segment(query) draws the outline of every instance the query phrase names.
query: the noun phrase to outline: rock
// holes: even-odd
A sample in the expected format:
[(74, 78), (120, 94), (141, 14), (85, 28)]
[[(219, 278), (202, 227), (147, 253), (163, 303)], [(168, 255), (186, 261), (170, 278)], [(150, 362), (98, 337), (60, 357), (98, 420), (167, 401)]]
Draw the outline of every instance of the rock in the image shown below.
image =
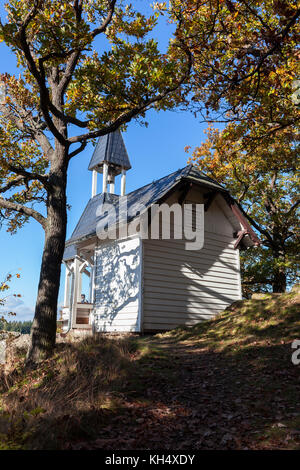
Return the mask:
[(22, 334), (16, 338), (12, 341), (11, 340), (10, 344), (13, 350), (20, 351), (28, 348), (30, 341), (30, 335), (28, 334)]
[(0, 343), (0, 364), (4, 364), (6, 359), (6, 340), (1, 340)]
[(77, 342), (89, 337), (93, 336), (93, 334), (92, 329), (72, 329), (74, 330), (70, 330), (67, 334), (61, 333), (60, 333), (56, 335), (56, 339), (57, 343), (64, 342)]
[(20, 336), (21, 334), (22, 333), (3, 331), (4, 330), (0, 331), (0, 364), (5, 364), (7, 360), (7, 351), (10, 343)]
[(11, 339), (19, 337), (22, 334), (18, 332), (5, 331), (3, 330), (1, 331), (0, 332), (0, 341), (9, 339), (10, 337)]
[(267, 294), (265, 293), (254, 293), (253, 295), (252, 293), (251, 299), (256, 300), (261, 300), (265, 299)]
[(20, 353), (26, 353), (29, 346), (30, 340), (30, 335), (28, 334), (21, 334), (20, 336), (12, 340), (7, 341), (7, 348), (6, 361), (13, 361), (16, 356), (20, 355)]
[(30, 335), (22, 334), (18, 332), (14, 332), (0, 331), (0, 364), (6, 364), (10, 360), (12, 360), (16, 353), (23, 349), (28, 347)]

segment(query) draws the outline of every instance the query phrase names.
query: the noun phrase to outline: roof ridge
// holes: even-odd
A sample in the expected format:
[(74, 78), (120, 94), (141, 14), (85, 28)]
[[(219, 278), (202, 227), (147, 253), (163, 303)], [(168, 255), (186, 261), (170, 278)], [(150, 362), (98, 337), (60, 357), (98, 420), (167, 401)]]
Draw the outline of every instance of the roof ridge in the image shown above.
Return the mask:
[(182, 168), (134, 190), (124, 196), (108, 193), (101, 193), (89, 199), (88, 203), (81, 216), (67, 244), (74, 242), (82, 236), (89, 236), (96, 231), (97, 220), (98, 218), (95, 207), (102, 203), (111, 203), (115, 205), (124, 198), (128, 198), (128, 207), (135, 208), (142, 204), (147, 207), (160, 200), (164, 195), (178, 184), (182, 180), (194, 181), (202, 186), (206, 186), (215, 190), (221, 190), (223, 193), (228, 191), (215, 181), (198, 170), (195, 169), (194, 165), (190, 164)]
[(153, 185), (151, 184), (157, 183), (162, 180), (176, 173), (180, 173), (179, 174), (187, 167), (183, 167), (183, 168), (177, 170), (171, 173), (160, 178), (156, 179), (151, 182), (144, 185), (138, 188), (125, 195), (127, 196), (134, 193), (135, 192), (147, 187), (148, 186)]

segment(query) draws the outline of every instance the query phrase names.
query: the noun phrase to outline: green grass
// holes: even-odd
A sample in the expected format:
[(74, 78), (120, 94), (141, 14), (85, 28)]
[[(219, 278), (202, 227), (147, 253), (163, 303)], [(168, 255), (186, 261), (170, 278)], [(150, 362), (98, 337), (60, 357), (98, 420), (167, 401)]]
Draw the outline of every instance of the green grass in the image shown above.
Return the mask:
[[(105, 422), (105, 411), (119, 408), (118, 399), (115, 395), (121, 386), (132, 367), (132, 355), (135, 351), (136, 345), (127, 339), (113, 340), (100, 335), (93, 338), (89, 338), (77, 343), (58, 344), (56, 352), (52, 358), (45, 361), (35, 370), (25, 370), (24, 365), (24, 358), (17, 358), (9, 373), (0, 377), (0, 444), (4, 448), (42, 448), (46, 445), (53, 449), (61, 446), (58, 440), (60, 435), (76, 438), (80, 436), (86, 438), (95, 437), (98, 427)], [(1, 427), (6, 431), (1, 433)]]
[(266, 294), (263, 299), (255, 300), (238, 301), (213, 320), (200, 323), (190, 328), (178, 328), (164, 334), (158, 336), (161, 340), (168, 339), (175, 342), (194, 341), (198, 341), (205, 346), (218, 350), (233, 352), (252, 345), (257, 342), (262, 343), (267, 342), (271, 344), (280, 341), (290, 341), (299, 337), (300, 326), (299, 303), (299, 295), (293, 292), (279, 295)]
[(291, 341), (300, 338), (299, 294), (295, 292), (279, 295), (266, 295), (262, 298), (237, 302), (216, 318), (188, 328), (180, 328), (153, 336), (114, 338), (101, 335), (74, 343), (58, 344), (54, 356), (41, 364), (37, 369), (27, 371), (24, 367), (24, 356), (18, 354), (8, 373), (0, 375), (0, 449), (49, 449), (74, 448), (82, 443), (90, 448), (124, 449), (143, 448), (201, 448), (300, 449), (300, 413), (298, 409), (300, 394), (299, 369), (291, 363)]

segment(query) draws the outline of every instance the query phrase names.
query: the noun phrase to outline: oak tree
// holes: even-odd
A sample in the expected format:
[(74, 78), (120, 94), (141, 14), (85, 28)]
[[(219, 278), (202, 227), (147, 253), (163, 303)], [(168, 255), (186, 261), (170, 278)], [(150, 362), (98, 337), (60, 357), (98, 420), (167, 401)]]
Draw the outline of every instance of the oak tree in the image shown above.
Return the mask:
[(274, 133), (299, 121), (299, 112), (292, 97), (299, 90), (299, 68), (300, 8), (298, 0), (172, 0), (170, 14), (174, 21), (181, 25), (176, 34), (190, 51), (192, 57), (193, 71), (191, 78), (191, 87), (192, 99), (187, 102), (188, 107), (205, 121), (225, 122), (238, 121), (247, 123), (249, 115), (255, 120), (261, 103), (267, 102), (270, 113), (266, 121), (266, 126), (260, 130), (266, 133)]
[(181, 26), (178, 33), (191, 52), (193, 65), (190, 83), (192, 98), (186, 105), (198, 115), (205, 121), (227, 124), (224, 130), (209, 127), (208, 140), (195, 150), (192, 159), (204, 171), (226, 186), (237, 199), (249, 220), (262, 238), (262, 246), (243, 255), (244, 293), (250, 289), (271, 289), (275, 292), (281, 292), (296, 279), (296, 262), (299, 197), (297, 158), (299, 154), (299, 128), (300, 116), (299, 83), (300, 63), (299, 59), (300, 15), (299, 1), (291, 0), (173, 0), (171, 13)]
[(268, 135), (268, 143), (264, 138), (253, 147), (245, 148), (243, 126), (231, 122), (223, 131), (209, 127), (207, 141), (194, 150), (191, 160), (203, 171), (224, 185), (236, 199), (242, 211), (257, 232), (261, 241), (261, 247), (242, 252), (242, 271), (244, 295), (249, 296), (251, 292), (262, 291), (284, 292), (288, 286), (296, 282), (299, 271), (299, 209), (300, 205), (299, 190), (299, 143), (296, 132), (289, 128), (285, 128), (272, 137)]
[(159, 9), (149, 16), (140, 13), (121, 0), (11, 0), (6, 4), (7, 20), (0, 23), (0, 38), (15, 54), (21, 73), (19, 77), (1, 74), (0, 116), (0, 201), (1, 217), (8, 221), (8, 229), (13, 232), (23, 225), (29, 218), (35, 219), (44, 229), (45, 239), (34, 319), (31, 334), (31, 346), (28, 353), (28, 362), (35, 362), (52, 353), (55, 343), (57, 303), (61, 266), (65, 242), (67, 218), (66, 188), (69, 162), (85, 148), (88, 142), (116, 130), (133, 119), (143, 120), (148, 109), (162, 110), (174, 107), (182, 98), (182, 87), (191, 71), (191, 55), (180, 38), (173, 38), (166, 52), (161, 52), (158, 43), (150, 36), (158, 21)]

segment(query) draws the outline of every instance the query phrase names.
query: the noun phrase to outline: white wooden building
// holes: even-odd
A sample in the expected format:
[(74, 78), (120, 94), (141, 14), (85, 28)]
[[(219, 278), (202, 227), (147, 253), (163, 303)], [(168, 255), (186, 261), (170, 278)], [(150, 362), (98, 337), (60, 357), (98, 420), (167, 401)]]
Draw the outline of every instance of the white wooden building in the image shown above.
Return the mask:
[[(88, 168), (92, 171), (92, 195), (71, 237), (66, 243), (64, 262), (66, 269), (64, 304), (61, 319), (64, 331), (75, 329), (110, 332), (152, 332), (170, 329), (180, 325), (190, 325), (213, 316), (241, 297), (241, 285), (239, 259), (239, 250), (259, 244), (258, 239), (226, 189), (190, 165), (128, 194), (125, 193), (126, 171), (131, 168), (121, 133), (117, 132), (99, 139)], [(142, 215), (149, 214), (154, 204), (166, 204), (170, 206), (175, 203), (185, 208), (186, 204), (202, 204), (204, 209), (201, 226), (197, 228), (204, 242), (202, 248), (197, 250), (186, 250), (186, 239), (174, 239), (174, 222), (170, 239), (154, 238), (143, 239), (137, 227), (141, 216), (137, 211), (143, 205)], [(114, 212), (114, 207), (123, 227), (130, 227), (129, 235), (120, 230), (115, 239), (99, 239), (99, 223), (102, 229), (113, 227), (115, 223), (109, 212)], [(82, 285), (82, 276), (89, 276), (88, 303), (81, 303)], [(103, 173), (102, 193), (97, 193), (97, 173)], [(121, 195), (115, 194), (115, 179), (121, 175)], [(120, 214), (119, 207), (125, 200), (128, 210), (124, 217)], [(147, 215), (149, 233), (154, 219)], [(111, 208), (105, 214), (101, 213), (108, 203)]]

